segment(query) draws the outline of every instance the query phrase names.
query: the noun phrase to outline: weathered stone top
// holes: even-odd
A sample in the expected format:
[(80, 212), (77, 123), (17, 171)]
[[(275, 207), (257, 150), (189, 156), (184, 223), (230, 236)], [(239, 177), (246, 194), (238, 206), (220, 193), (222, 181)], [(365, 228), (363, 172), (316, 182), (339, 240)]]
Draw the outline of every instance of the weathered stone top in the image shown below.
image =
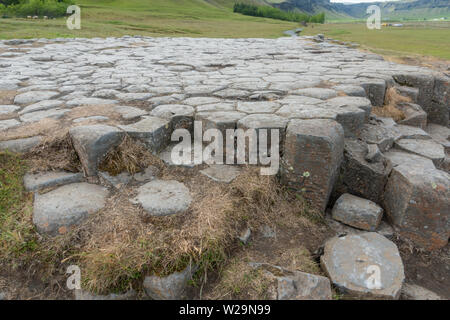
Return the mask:
[[(252, 114), (275, 114), (284, 118), (322, 118), (335, 119), (342, 124), (348, 136), (354, 128), (345, 125), (341, 115), (357, 114), (360, 109), (370, 112), (370, 104), (364, 101), (345, 101), (345, 95), (357, 96), (360, 100), (364, 88), (373, 105), (384, 98), (384, 90), (374, 90), (377, 86), (394, 81), (392, 76), (406, 82), (404, 74), (419, 74), (422, 78), (435, 73), (428, 69), (388, 62), (376, 55), (325, 42), (316, 44), (306, 37), (270, 39), (212, 39), (178, 38), (123, 37), (100, 39), (37, 39), (20, 42), (0, 41), (0, 63), (1, 71), (0, 90), (17, 91), (13, 103), (1, 107), (0, 130), (16, 127), (23, 122), (34, 122), (45, 118), (66, 119), (73, 107), (88, 105), (102, 106), (121, 105), (113, 111), (119, 113), (124, 121), (150, 113), (156, 106), (165, 106), (154, 111), (152, 115), (165, 118), (194, 111), (213, 121), (217, 120), (209, 113), (217, 111), (225, 114), (218, 115), (236, 121)], [(124, 108), (136, 106), (136, 102), (142, 111)], [(86, 118), (101, 121), (105, 118)]]

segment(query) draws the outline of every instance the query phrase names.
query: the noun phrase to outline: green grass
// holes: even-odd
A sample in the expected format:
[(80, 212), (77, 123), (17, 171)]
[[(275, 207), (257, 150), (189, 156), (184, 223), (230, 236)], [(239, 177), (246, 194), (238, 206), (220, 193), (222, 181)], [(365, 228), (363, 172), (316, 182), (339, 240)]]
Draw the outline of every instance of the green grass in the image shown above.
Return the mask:
[(9, 261), (18, 261), (36, 248), (37, 242), (33, 226), (31, 223), (31, 203), (32, 199), (31, 195), (25, 192), (23, 185), (23, 177), (26, 171), (26, 166), (23, 160), (17, 155), (7, 152), (0, 152), (0, 265)]
[(243, 37), (256, 37), (275, 38), (281, 36), (283, 31), (297, 27), (296, 23), (263, 18), (244, 16), (240, 14), (233, 13), (231, 5), (235, 2), (222, 1), (218, 4), (197, 0), (100, 0), (96, 1), (88, 0), (81, 0), (76, 2), (81, 6), (81, 30), (67, 30), (65, 18), (48, 20), (36, 19), (0, 19), (0, 39), (23, 38), (86, 37), (104, 37), (130, 35), (161, 36), (212, 37), (238, 38)]
[(314, 35), (320, 33), (332, 38), (344, 41), (356, 42), (376, 53), (391, 55), (406, 55), (410, 54), (417, 55), (430, 56), (450, 60), (450, 22), (407, 22), (402, 28), (390, 27), (382, 27), (381, 30), (369, 30), (364, 23), (333, 23), (321, 25), (311, 25), (303, 30), (302, 35)]

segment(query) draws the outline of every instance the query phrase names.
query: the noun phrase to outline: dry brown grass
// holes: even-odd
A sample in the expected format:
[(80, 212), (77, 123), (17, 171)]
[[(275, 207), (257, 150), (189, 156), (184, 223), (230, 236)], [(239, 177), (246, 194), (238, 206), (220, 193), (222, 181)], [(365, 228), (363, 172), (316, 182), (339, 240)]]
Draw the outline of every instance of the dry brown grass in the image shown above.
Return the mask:
[(17, 92), (12, 90), (2, 90), (4, 91), (0, 91), (0, 104), (2, 105), (6, 105), (13, 104), (15, 95), (17, 94)]
[(390, 117), (396, 121), (400, 121), (406, 118), (404, 112), (396, 107), (399, 103), (411, 102), (411, 99), (409, 97), (403, 96), (399, 93), (395, 87), (392, 87), (386, 90), (385, 101), (384, 106), (380, 107), (373, 107), (372, 112), (376, 115), (382, 117)]
[[(191, 207), (185, 214), (162, 217), (148, 217), (140, 206), (132, 204), (129, 200), (137, 194), (134, 186), (127, 186), (113, 193), (104, 208), (64, 235), (51, 237), (36, 235), (38, 242), (32, 251), (24, 253), (22, 257), (31, 273), (52, 279), (69, 264), (79, 265), (83, 275), (83, 287), (93, 292), (103, 293), (126, 291), (131, 285), (138, 290), (146, 274), (166, 275), (183, 269), (191, 263), (199, 267), (195, 278), (198, 283), (207, 284), (207, 275), (222, 268), (239, 247), (237, 237), (244, 228), (258, 230), (265, 224), (276, 230), (289, 226), (300, 236), (299, 229), (307, 232), (308, 236), (314, 237), (317, 232), (317, 226), (309, 217), (303, 201), (280, 185), (274, 176), (260, 176), (258, 168), (243, 168), (243, 173), (230, 184), (217, 183), (198, 173), (198, 169), (166, 167), (160, 160), (138, 143), (125, 136), (121, 144), (107, 155), (104, 165), (115, 173), (124, 170), (135, 172), (149, 164), (159, 167), (159, 179), (176, 179), (183, 182), (190, 190), (193, 200)], [(47, 140), (24, 157), (30, 160), (31, 167), (41, 170), (52, 169), (79, 170), (79, 162), (69, 136), (65, 135)], [(302, 261), (302, 253), (283, 253), (277, 263), (286, 264), (289, 259), (292, 266), (307, 264)]]
[(75, 150), (73, 147), (72, 141), (69, 134), (67, 132), (58, 136), (47, 137), (40, 144), (24, 155), (24, 159), (27, 159), (30, 172), (56, 170), (60, 169), (72, 172), (77, 172), (81, 171), (81, 163)]
[(132, 139), (127, 135), (126, 135), (119, 145), (109, 151), (102, 162), (99, 167), (100, 170), (105, 171), (114, 176), (125, 171), (131, 174), (137, 173), (151, 165), (154, 166), (161, 170), (164, 166), (160, 159), (152, 155), (150, 151), (141, 143)]

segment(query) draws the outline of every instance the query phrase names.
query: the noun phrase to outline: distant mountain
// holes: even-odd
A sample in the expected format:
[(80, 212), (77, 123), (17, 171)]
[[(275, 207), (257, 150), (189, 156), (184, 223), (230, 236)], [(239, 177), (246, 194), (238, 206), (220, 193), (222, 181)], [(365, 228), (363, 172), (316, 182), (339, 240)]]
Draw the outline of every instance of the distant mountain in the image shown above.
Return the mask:
[(409, 0), (385, 2), (362, 3), (356, 4), (331, 3), (331, 0), (287, 0), (283, 1), (275, 0), (274, 1), (268, 0), (273, 6), (278, 7), (284, 10), (298, 10), (303, 12), (312, 14), (320, 12), (325, 12), (328, 19), (349, 18), (356, 18), (361, 19), (367, 17), (366, 10), (368, 6), (374, 4), (380, 6), (383, 20), (404, 18), (407, 19), (424, 19), (445, 17), (450, 19), (450, 0)]

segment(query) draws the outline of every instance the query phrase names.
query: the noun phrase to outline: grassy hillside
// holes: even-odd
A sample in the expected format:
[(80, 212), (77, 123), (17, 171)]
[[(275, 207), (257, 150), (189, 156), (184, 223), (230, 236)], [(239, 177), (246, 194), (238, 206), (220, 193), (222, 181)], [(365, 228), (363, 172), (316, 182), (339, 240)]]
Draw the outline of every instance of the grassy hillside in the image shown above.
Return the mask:
[(224, 37), (265, 37), (272, 38), (282, 36), (283, 31), (297, 27), (297, 24), (278, 20), (245, 16), (233, 13), (231, 8), (235, 0), (85, 0), (78, 0), (77, 4), (81, 5), (81, 30), (68, 30), (63, 18), (50, 20), (10, 19), (0, 19), (0, 39), (44, 37), (48, 38), (63, 37), (101, 37), (131, 35), (164, 36)]
[(318, 33), (322, 33), (332, 38), (347, 41), (357, 42), (366, 48), (378, 53), (393, 56), (412, 55), (417, 55), (432, 56), (445, 59), (450, 60), (450, 22), (408, 22), (403, 28), (388, 27), (384, 27), (380, 30), (368, 30), (365, 23), (333, 23), (321, 25), (311, 25), (303, 30), (302, 35), (314, 35)]

